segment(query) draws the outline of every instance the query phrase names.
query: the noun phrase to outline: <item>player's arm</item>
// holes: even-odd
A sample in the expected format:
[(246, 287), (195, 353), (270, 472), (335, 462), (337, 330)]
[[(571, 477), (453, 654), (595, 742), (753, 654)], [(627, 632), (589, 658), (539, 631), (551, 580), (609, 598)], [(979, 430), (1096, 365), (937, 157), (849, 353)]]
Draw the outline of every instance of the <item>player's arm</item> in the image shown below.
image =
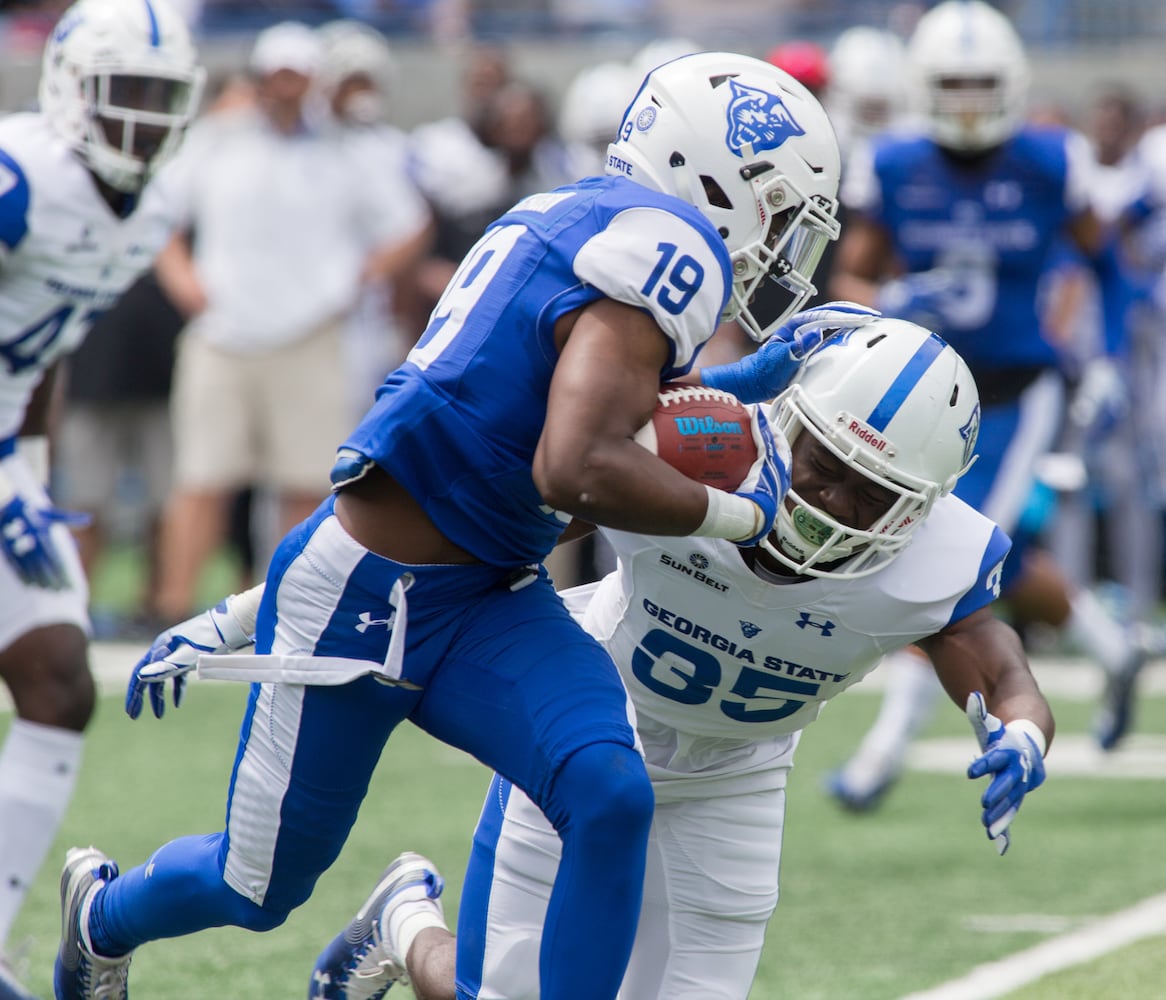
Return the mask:
[(1053, 716), (1030, 671), (1018, 636), (1010, 627), (998, 619), (984, 606), (921, 643), (933, 662), (943, 685), (955, 702), (965, 709), (982, 753), (968, 766), (968, 778), (991, 778), (981, 798), (983, 826), (1001, 855), (1010, 845), (1010, 827), (1026, 795), (1043, 784), (1045, 773), (1043, 759), (1054, 733)]
[(624, 530), (679, 535), (692, 533), (704, 518), (707, 502), (704, 489), (631, 440), (636, 431), (648, 421), (656, 405), (661, 373), (670, 362), (667, 338), (648, 312), (604, 298), (584, 308), (573, 319), (552, 378), (544, 427), (531, 470), (540, 493), (552, 506), (588, 521)]
[(1053, 739), (1055, 727), (1052, 713), (1031, 672), (1019, 637), (1014, 629), (994, 615), (988, 607), (983, 607), (919, 643), (930, 658), (947, 693), (962, 711), (970, 694), (977, 690), (983, 693), (988, 709), (1006, 724), (1014, 720), (1027, 719), (1035, 723), (1043, 733), (1047, 747)]
[(851, 301), (871, 306), (877, 304), (881, 282), (889, 276), (889, 270), (895, 256), (891, 238), (886, 228), (868, 216), (858, 213), (852, 213), (842, 234), (835, 254), (834, 265), (828, 284), (828, 292), (831, 298)]
[(555, 336), (561, 352), (550, 385), (546, 418), (531, 468), (535, 484), (548, 505), (590, 522), (627, 531), (667, 535), (702, 534), (746, 543), (768, 530), (776, 513), (776, 501), (788, 485), (788, 461), (782, 458), (763, 417), (759, 417), (755, 432), (760, 457), (753, 479), (736, 494), (710, 489), (689, 479), (632, 441), (633, 436), (649, 419), (656, 405), (661, 373), (671, 362), (668, 339), (648, 312), (604, 298), (561, 320)]

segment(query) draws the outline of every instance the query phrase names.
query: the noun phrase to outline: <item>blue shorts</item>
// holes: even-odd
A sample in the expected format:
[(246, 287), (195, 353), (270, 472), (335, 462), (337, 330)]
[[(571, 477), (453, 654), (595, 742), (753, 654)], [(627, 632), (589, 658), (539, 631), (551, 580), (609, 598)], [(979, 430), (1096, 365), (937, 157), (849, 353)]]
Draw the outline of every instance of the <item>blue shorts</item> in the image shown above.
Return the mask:
[(958, 497), (999, 525), (1013, 539), (1013, 547), (1006, 561), (1002, 586), (1005, 592), (1020, 572), (1025, 548), (1035, 539), (1032, 532), (1021, 529), (1022, 520), (1034, 497), (1034, 470), (1038, 458), (1053, 448), (1063, 421), (1063, 383), (1059, 374), (1051, 369), (1032, 382), (1016, 400), (983, 408), (975, 463), (959, 480), (954, 490)]

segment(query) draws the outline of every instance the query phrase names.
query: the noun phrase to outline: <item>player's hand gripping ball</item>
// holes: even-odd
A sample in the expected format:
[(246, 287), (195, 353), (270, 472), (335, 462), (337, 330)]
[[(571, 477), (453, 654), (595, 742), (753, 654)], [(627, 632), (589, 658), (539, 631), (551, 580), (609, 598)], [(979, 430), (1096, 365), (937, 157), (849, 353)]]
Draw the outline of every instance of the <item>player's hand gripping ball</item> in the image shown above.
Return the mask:
[(758, 458), (749, 409), (734, 396), (726, 392), (701, 386), (668, 383), (662, 386), (652, 419), (633, 436), (636, 442), (688, 477), (708, 486), (732, 492), (742, 483)]

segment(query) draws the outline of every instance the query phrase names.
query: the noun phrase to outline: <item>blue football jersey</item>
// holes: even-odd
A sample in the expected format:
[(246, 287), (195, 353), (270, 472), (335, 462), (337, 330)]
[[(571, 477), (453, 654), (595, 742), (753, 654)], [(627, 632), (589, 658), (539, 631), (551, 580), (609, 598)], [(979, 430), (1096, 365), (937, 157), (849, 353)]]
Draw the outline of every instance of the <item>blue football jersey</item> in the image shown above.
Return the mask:
[(1010, 368), (1049, 367), (1057, 365), (1056, 350), (1042, 335), (1037, 298), (1038, 286), (1056, 239), (1087, 204), (1088, 151), (1081, 136), (1061, 129), (1026, 127), (994, 153), (967, 163), (945, 154), (931, 139), (915, 134), (890, 134), (874, 143), (869, 163), (852, 163), (845, 194), (848, 205), (887, 227), (895, 249), (910, 273), (943, 268), (955, 276), (956, 286), (944, 302), (938, 332), (956, 348), (977, 375)]
[(662, 381), (689, 371), (701, 346), (713, 335), (731, 288), (730, 255), (716, 228), (692, 206), (622, 178), (592, 178), (525, 199), (489, 227), (461, 264), (433, 312), (425, 332), (405, 360), (378, 389), (376, 402), (344, 445), (372, 459), (411, 492), (445, 536), (484, 562), (510, 567), (540, 561), (553, 547), (568, 518), (546, 506), (534, 486), (530, 468), (544, 422), (550, 382), (558, 356), (552, 333), (560, 316), (605, 297), (648, 310), (671, 342), (671, 358), (660, 374)]

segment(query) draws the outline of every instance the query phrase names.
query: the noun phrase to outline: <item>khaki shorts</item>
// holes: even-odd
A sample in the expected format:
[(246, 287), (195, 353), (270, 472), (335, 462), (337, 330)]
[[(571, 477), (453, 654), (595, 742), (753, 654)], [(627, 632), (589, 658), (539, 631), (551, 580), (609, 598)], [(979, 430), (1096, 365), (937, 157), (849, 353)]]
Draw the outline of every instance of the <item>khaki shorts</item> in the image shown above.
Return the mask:
[(122, 499), (123, 478), (132, 475), (143, 508), (151, 518), (159, 513), (169, 492), (172, 452), (169, 412), (166, 401), (136, 403), (67, 403), (54, 444), (53, 498), (63, 507), (95, 512), (109, 517)]
[(174, 481), (177, 488), (214, 491), (234, 490), (251, 484), (287, 493), (326, 495), (330, 487), (329, 474), (337, 449), (352, 428), (342, 348), (342, 324), (335, 321), (291, 344), (256, 356), (231, 354), (209, 345), (189, 326), (178, 342), (171, 402), (171, 414), (174, 437)]

